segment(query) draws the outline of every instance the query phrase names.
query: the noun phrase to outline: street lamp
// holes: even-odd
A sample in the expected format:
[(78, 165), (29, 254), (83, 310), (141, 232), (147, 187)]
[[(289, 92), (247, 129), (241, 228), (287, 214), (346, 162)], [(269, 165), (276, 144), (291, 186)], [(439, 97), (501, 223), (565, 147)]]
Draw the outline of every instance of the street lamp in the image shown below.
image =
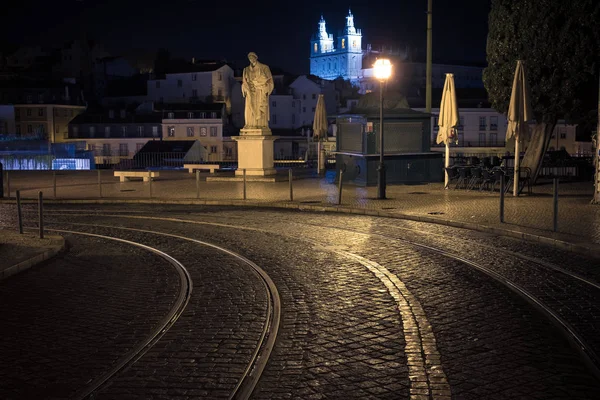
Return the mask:
[(377, 59), (374, 65), (374, 74), (380, 83), (380, 124), (379, 128), (380, 142), (380, 159), (378, 169), (378, 182), (377, 199), (386, 199), (386, 176), (384, 160), (384, 147), (383, 124), (383, 94), (384, 84), (391, 75), (392, 71), (392, 65), (389, 59)]

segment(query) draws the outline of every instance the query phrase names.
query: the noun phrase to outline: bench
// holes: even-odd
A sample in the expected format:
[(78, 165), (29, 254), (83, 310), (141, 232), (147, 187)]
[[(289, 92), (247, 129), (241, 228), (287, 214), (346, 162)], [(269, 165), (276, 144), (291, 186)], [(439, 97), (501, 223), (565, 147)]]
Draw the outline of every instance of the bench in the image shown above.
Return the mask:
[(120, 182), (128, 181), (132, 178), (142, 178), (144, 182), (148, 182), (152, 179), (160, 176), (160, 173), (157, 171), (114, 171), (114, 177), (120, 177)]
[(220, 169), (220, 165), (216, 164), (184, 164), (184, 169), (188, 169), (189, 173), (193, 173), (195, 169), (196, 170), (209, 170), (210, 173), (214, 173), (215, 170), (219, 170)]

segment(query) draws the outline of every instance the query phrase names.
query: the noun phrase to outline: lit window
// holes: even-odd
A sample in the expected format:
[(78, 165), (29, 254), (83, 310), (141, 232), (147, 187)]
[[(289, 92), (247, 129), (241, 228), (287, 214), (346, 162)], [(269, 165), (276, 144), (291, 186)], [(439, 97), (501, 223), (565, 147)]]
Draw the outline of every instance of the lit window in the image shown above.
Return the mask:
[(187, 137), (193, 137), (194, 135), (194, 127), (187, 127)]
[(318, 46), (316, 42), (314, 45), (314, 52), (317, 52), (318, 50)]
[(345, 39), (343, 38), (341, 43), (341, 47), (344, 48), (345, 48)]
[(204, 136), (203, 137), (207, 136), (207, 128), (205, 127), (200, 127), (200, 136)]
[(356, 48), (356, 40), (353, 40), (353, 48)]
[(173, 126), (169, 126), (168, 129), (168, 137), (174, 137), (175, 135), (175, 127)]
[(153, 136), (156, 136), (154, 137), (158, 136), (158, 126), (153, 126), (152, 129)]
[(212, 145), (210, 148), (211, 153), (217, 153), (217, 147), (216, 145)]

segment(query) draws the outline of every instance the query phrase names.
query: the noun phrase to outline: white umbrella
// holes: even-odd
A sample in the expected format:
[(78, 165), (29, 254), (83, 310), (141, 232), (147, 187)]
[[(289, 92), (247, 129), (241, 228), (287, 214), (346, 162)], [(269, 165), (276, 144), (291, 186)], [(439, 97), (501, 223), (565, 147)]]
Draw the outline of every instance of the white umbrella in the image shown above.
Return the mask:
[[(445, 143), (445, 168), (449, 168), (449, 160), (450, 156), (449, 145), (450, 141), (454, 139), (456, 132), (456, 128), (460, 122), (459, 113), (457, 103), (453, 74), (447, 73), (442, 95), (438, 125), (439, 125), (439, 131), (436, 141), (438, 144)], [(445, 183), (444, 187), (447, 188), (449, 179), (447, 171), (445, 169)]]
[(530, 102), (530, 96), (529, 87), (526, 78), (524, 62), (518, 59), (515, 72), (510, 102), (507, 116), (508, 124), (506, 135), (506, 139), (508, 140), (514, 137), (515, 143), (515, 154), (513, 184), (513, 197), (518, 195), (520, 159), (519, 141), (528, 134), (528, 126), (527, 121), (531, 120), (533, 116), (532, 109)]
[(324, 155), (320, 153), (322, 153), (322, 140), (327, 138), (328, 123), (327, 118), (325, 103), (323, 94), (320, 94), (316, 106), (313, 124), (313, 133), (314, 137), (318, 139), (318, 173), (321, 173), (324, 169)]

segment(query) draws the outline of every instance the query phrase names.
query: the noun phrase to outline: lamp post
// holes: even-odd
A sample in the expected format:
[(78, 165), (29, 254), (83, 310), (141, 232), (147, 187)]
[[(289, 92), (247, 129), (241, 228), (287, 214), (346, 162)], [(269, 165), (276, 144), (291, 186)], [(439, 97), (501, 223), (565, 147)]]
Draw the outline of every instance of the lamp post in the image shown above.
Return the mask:
[(386, 59), (377, 59), (374, 65), (374, 74), (380, 83), (380, 124), (379, 128), (380, 144), (380, 157), (378, 169), (378, 178), (377, 199), (386, 199), (386, 174), (384, 160), (384, 154), (383, 115), (383, 96), (384, 84), (391, 75), (392, 67), (390, 60)]

